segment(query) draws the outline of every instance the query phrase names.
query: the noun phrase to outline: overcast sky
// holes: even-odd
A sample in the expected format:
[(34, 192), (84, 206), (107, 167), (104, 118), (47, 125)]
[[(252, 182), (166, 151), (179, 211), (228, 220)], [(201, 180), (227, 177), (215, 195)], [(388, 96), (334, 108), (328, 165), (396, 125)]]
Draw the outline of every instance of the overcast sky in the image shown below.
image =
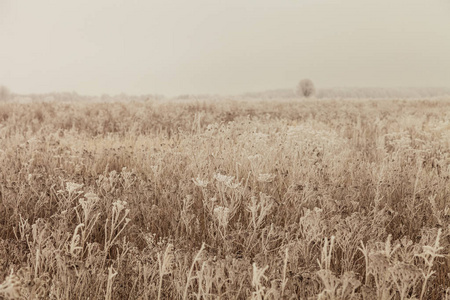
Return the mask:
[(19, 93), (41, 93), (57, 91), (75, 91), (81, 94), (115, 94), (123, 92), (130, 94), (145, 94), (156, 93), (168, 95), (199, 93), (228, 94), (294, 87), (301, 78), (311, 78), (317, 87), (395, 87), (450, 86), (450, 0), (222, 0), (79, 0), (73, 1), (51, 0), (0, 0), (0, 83)]

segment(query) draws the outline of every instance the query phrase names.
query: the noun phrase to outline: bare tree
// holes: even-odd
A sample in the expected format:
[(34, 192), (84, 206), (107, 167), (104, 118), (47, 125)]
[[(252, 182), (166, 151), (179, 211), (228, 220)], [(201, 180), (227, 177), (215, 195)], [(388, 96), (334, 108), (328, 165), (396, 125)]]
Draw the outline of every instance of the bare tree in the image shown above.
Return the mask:
[(0, 85), (0, 101), (4, 101), (8, 100), (10, 96), (10, 92), (8, 88), (4, 86)]
[(297, 87), (297, 91), (296, 91), (299, 96), (305, 97), (309, 97), (315, 94), (315, 88), (313, 82), (309, 79), (304, 79), (300, 81)]

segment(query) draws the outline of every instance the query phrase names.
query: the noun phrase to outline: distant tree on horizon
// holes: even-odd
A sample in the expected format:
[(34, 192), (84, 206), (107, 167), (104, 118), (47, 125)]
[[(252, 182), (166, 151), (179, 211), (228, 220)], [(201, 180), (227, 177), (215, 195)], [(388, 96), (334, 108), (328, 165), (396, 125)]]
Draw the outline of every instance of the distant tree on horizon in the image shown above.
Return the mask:
[(300, 81), (297, 87), (296, 94), (302, 97), (309, 97), (314, 95), (316, 91), (313, 82), (309, 79), (304, 79)]

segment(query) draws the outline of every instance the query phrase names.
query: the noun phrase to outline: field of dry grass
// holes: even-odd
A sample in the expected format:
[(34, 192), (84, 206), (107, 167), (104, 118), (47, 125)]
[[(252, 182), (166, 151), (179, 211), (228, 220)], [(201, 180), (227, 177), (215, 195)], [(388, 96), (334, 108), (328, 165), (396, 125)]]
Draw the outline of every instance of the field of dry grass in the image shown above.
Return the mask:
[(203, 101), (186, 100), (175, 103), (158, 101), (122, 103), (0, 103), (0, 299), (186, 299), (450, 299), (450, 100), (422, 101), (355, 100)]

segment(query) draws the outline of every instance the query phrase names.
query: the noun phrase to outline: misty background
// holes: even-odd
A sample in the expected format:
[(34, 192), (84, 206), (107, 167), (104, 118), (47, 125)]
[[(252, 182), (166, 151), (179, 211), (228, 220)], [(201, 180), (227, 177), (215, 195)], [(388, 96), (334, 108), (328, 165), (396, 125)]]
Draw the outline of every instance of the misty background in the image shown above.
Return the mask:
[(217, 1), (184, 0), (162, 1), (83, 0), (71, 1), (44, 0), (36, 1), (14, 0), (0, 0), (0, 83), (16, 93), (76, 92), (85, 95), (118, 94), (161, 94), (172, 96), (183, 94), (240, 94), (271, 90), (289, 94), (301, 78), (311, 78), (322, 94), (335, 87), (345, 95), (345, 87), (360, 87), (360, 91), (374, 91), (376, 87), (383, 87), (387, 91), (397, 91), (402, 87), (412, 87), (423, 93), (423, 87), (439, 87), (443, 91), (450, 87), (450, 0), (357, 0), (335, 1), (330, 0), (242, 1), (237, 0)]

